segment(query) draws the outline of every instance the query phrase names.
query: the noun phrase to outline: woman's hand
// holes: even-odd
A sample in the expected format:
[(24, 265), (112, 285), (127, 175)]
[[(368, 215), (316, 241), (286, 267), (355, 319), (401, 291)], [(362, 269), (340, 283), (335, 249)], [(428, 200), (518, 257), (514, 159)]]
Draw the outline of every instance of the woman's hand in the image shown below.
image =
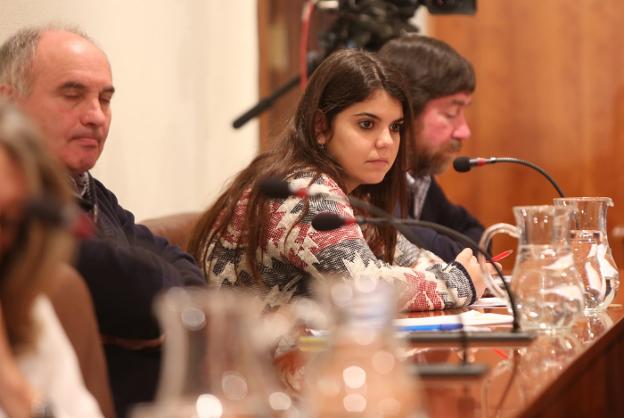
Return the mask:
[(476, 299), (479, 299), (483, 294), (486, 288), (484, 278), (479, 264), (476, 258), (473, 254), (472, 249), (466, 248), (460, 252), (455, 259), (455, 261), (463, 265), (466, 270), (469, 274), (474, 286), (476, 293)]

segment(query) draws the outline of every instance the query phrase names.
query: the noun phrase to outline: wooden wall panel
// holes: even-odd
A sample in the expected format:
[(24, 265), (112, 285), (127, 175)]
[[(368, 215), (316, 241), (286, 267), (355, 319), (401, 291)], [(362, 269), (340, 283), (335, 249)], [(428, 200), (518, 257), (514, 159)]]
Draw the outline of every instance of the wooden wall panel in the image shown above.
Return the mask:
[[(624, 224), (624, 174), (621, 169), (624, 146), (624, 35), (621, 31), (624, 23), (624, 4), (618, 0), (552, 0), (543, 2), (479, 0), (477, 16), (430, 17), (429, 33), (450, 43), (475, 65), (478, 82), (474, 103), (468, 113), (473, 133), (465, 148), (465, 154), (475, 156), (510, 156), (526, 159), (543, 167), (556, 179), (567, 195), (611, 196), (617, 205), (609, 213), (609, 228)], [(512, 220), (511, 207), (515, 205), (549, 203), (556, 193), (545, 180), (525, 167), (501, 164), (481, 168), (465, 174), (450, 172), (441, 176), (441, 182), (453, 200), (463, 203), (487, 224)], [(617, 254), (619, 266), (624, 267), (622, 241), (612, 238), (612, 247)]]
[[(299, 69), (299, 47), (301, 31), (301, 22), (304, 0), (258, 0), (258, 8), (260, 64), (260, 97), (267, 97), (294, 77), (298, 75)], [(261, 149), (265, 149), (273, 138), (281, 132), (294, 110), (300, 95), (300, 88), (297, 86), (277, 100), (271, 108), (262, 114), (260, 121), (260, 143)], [(311, 25), (308, 42), (309, 50), (315, 51), (318, 45), (317, 38), (330, 23), (330, 15), (317, 11), (312, 14)]]
[[(624, 173), (620, 170), (620, 156), (624, 156), (624, 56), (624, 4), (619, 0), (552, 0), (539, 2), (516, 0), (479, 0), (476, 16), (434, 16), (428, 20), (428, 33), (448, 42), (472, 61), (476, 68), (478, 83), (474, 103), (468, 113), (473, 133), (465, 148), (465, 154), (475, 156), (510, 156), (526, 159), (540, 165), (554, 176), (568, 195), (603, 195), (612, 197), (616, 205), (609, 213), (609, 228), (620, 226), (624, 238)], [(451, 198), (469, 208), (487, 225), (502, 221), (513, 222), (511, 206), (550, 203), (556, 192), (541, 176), (525, 167), (503, 164), (481, 168), (465, 174), (449, 172), (441, 176), (441, 181)], [(302, 0), (258, 0), (260, 40), (260, 93), (265, 96), (298, 72), (297, 58)], [(261, 119), (261, 146), (266, 147), (269, 139), (281, 130), (293, 109), (299, 94), (296, 88), (276, 103)], [(611, 242), (619, 265), (624, 267), (624, 239), (611, 236)], [(317, 13), (314, 30), (309, 39), (314, 43), (319, 26)]]
[[(259, 92), (261, 97), (267, 97), (296, 73), (298, 69), (297, 62), (298, 41), (300, 28), (298, 23), (301, 12), (302, 0), (258, 0), (259, 24), (260, 87)], [(268, 138), (279, 132), (284, 125), (289, 113), (288, 108), (298, 98), (298, 89), (293, 89), (274, 103), (270, 109), (262, 114), (260, 121), (260, 144), (262, 150), (267, 146)], [(295, 3), (299, 3), (295, 9)]]

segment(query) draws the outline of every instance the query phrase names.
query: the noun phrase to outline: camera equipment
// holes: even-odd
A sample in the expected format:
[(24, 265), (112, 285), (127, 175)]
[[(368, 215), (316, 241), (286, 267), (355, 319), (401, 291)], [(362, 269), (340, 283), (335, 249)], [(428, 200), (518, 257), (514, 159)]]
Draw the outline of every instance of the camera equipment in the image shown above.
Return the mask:
[[(319, 40), (320, 52), (309, 54), (316, 59), (308, 59), (307, 74), (311, 74), (318, 64), (326, 57), (334, 51), (341, 48), (357, 48), (375, 51), (382, 47), (385, 42), (409, 32), (418, 32), (418, 28), (409, 22), (420, 5), (424, 5), (431, 14), (474, 14), (476, 10), (476, 0), (317, 0), (312, 0), (312, 6), (333, 16), (333, 23), (326, 32), (319, 34)], [(255, 106), (233, 121), (233, 128), (240, 128), (248, 121), (271, 107), (272, 103), (299, 83), (302, 75), (297, 75), (280, 87), (269, 96), (260, 100)]]
[[(424, 5), (431, 14), (474, 14), (476, 10), (476, 0), (339, 0), (335, 11), (337, 15), (333, 25), (326, 33), (320, 34), (319, 42), (325, 56), (339, 48), (361, 48), (373, 51), (380, 49), (386, 41), (408, 32), (418, 32), (418, 28), (409, 22), (419, 6)], [(319, 6), (325, 2), (321, 0)]]

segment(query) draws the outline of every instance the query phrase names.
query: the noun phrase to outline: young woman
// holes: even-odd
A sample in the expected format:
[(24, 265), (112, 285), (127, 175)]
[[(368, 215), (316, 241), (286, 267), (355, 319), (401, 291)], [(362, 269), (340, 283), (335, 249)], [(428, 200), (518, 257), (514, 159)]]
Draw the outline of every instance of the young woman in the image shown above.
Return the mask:
[(63, 224), (63, 208), (70, 208), (74, 201), (66, 178), (43, 150), (38, 138), (24, 118), (13, 108), (0, 102), (0, 417), (41, 417), (45, 416), (68, 417), (102, 417), (101, 411), (94, 399), (84, 386), (75, 354), (57, 318), (50, 301), (41, 293), (63, 262), (67, 262), (73, 249), (73, 240)]
[[(354, 50), (343, 50), (330, 55), (315, 71), (286, 130), (271, 150), (260, 155), (234, 179), (232, 183), (200, 220), (191, 239), (190, 250), (203, 267), (208, 279), (217, 286), (250, 286), (262, 294), (269, 309), (289, 302), (291, 298), (308, 294), (311, 280), (322, 277), (354, 278), (367, 275), (393, 282), (399, 288), (401, 310), (430, 310), (467, 305), (479, 297), (484, 288), (478, 265), (470, 250), (463, 251), (453, 263), (446, 264), (433, 254), (415, 247), (388, 225), (347, 225), (333, 231), (319, 232), (311, 226), (311, 219), (319, 213), (330, 212), (349, 218), (355, 215), (347, 196), (359, 197), (390, 213), (398, 200), (404, 204), (406, 157), (406, 142), (412, 118), (409, 97), (400, 74), (372, 54)], [(269, 175), (288, 180), (293, 188), (309, 187), (312, 194), (308, 199), (294, 196), (284, 199), (270, 199), (260, 194), (259, 185)]]

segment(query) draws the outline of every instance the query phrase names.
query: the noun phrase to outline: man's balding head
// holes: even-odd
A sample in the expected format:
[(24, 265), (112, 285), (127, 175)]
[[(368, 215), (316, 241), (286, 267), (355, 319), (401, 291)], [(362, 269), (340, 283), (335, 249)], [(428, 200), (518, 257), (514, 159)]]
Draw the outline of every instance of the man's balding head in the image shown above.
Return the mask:
[(109, 129), (111, 118), (110, 101), (114, 91), (111, 72), (107, 57), (86, 35), (74, 29), (48, 26), (20, 31), (7, 40), (0, 48), (0, 60), (7, 59), (0, 67), (0, 93), (12, 99), (40, 128), (52, 153), (63, 162), (72, 175), (76, 176), (92, 168), (101, 154)]

